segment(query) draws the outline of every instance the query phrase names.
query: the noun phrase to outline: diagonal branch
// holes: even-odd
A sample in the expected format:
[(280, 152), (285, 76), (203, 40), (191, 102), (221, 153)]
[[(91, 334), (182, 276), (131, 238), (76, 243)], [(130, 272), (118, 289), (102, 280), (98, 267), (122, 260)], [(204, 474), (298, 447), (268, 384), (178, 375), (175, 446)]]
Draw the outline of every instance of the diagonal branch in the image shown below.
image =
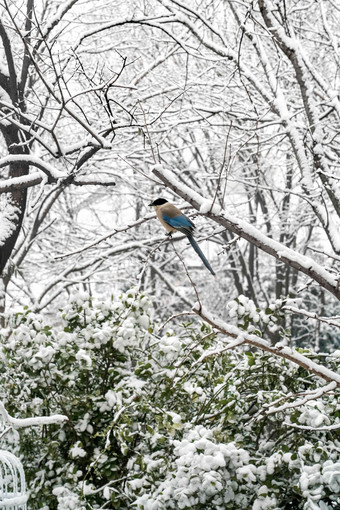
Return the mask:
[[(340, 300), (340, 277), (336, 277), (318, 264), (311, 258), (301, 254), (287, 247), (283, 244), (267, 236), (251, 224), (232, 215), (225, 210), (221, 211), (214, 205), (209, 212), (204, 212), (204, 215), (246, 240), (268, 254), (303, 273), (308, 276), (330, 292)], [(153, 173), (168, 187), (198, 210), (206, 210), (207, 201), (198, 193), (179, 181), (171, 171), (165, 169), (160, 165), (153, 166)]]
[(260, 349), (279, 357), (284, 358), (300, 366), (306, 370), (316, 375), (326, 381), (334, 383), (329, 386), (329, 390), (334, 390), (338, 385), (340, 388), (340, 375), (333, 371), (311, 360), (294, 349), (287, 346), (272, 346), (265, 340), (255, 335), (247, 333), (235, 326), (229, 324), (220, 319), (215, 317), (204, 308), (203, 308), (197, 304), (191, 309), (206, 322), (219, 331), (227, 336), (238, 340), (238, 345), (240, 345), (240, 339), (243, 339), (243, 343)]

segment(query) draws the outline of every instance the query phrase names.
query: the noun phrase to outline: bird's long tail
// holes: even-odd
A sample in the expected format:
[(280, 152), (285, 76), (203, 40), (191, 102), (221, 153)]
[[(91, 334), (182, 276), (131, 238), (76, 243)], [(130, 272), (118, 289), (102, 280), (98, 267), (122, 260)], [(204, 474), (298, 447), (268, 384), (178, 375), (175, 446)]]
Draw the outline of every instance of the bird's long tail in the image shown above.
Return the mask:
[(195, 239), (191, 236), (188, 236), (188, 239), (193, 248), (199, 256), (206, 267), (210, 272), (211, 274), (215, 276), (215, 273), (210, 265), (208, 261), (204, 255)]

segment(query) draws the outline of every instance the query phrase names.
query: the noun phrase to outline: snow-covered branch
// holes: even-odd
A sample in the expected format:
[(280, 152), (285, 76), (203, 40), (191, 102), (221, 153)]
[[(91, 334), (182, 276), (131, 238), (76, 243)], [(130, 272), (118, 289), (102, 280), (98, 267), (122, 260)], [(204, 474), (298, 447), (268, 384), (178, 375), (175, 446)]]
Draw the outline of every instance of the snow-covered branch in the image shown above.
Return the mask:
[(340, 429), (340, 425), (339, 423), (331, 425), (328, 425), (320, 427), (316, 427), (301, 425), (289, 422), (284, 421), (283, 424), (289, 427), (291, 427), (306, 431), (320, 431), (318, 432), (325, 431), (323, 432), (329, 431), (336, 430)]
[(340, 280), (331, 273), (318, 264), (311, 258), (301, 254), (287, 247), (281, 243), (267, 236), (251, 224), (234, 216), (214, 205), (203, 197), (197, 192), (188, 186), (179, 181), (173, 172), (166, 169), (160, 165), (153, 166), (153, 173), (167, 186), (177, 194), (192, 205), (196, 209), (217, 223), (241, 237), (277, 259), (305, 274), (329, 291), (340, 300), (340, 290), (339, 286)]
[(15, 177), (8, 179), (0, 180), (0, 193), (7, 193), (11, 192), (15, 190), (24, 189), (30, 187), (35, 186), (39, 184), (43, 181), (43, 175), (39, 172), (35, 172), (28, 175), (24, 175), (20, 177)]
[(301, 395), (299, 395), (299, 398), (293, 402), (287, 402), (278, 406), (277, 404), (284, 400), (288, 400), (298, 395), (287, 395), (278, 400), (278, 401), (263, 405), (263, 411), (265, 415), (274, 414), (278, 412), (283, 412), (289, 409), (298, 407), (303, 405), (309, 402), (320, 398), (327, 393), (335, 390), (337, 385), (334, 381), (333, 381), (320, 388), (305, 392)]
[[(44, 171), (48, 176), (47, 180), (41, 173), (37, 172), (19, 177), (15, 177), (8, 179), (0, 180), (0, 193), (9, 193), (17, 190), (21, 190), (38, 185), (44, 181), (45, 178), (48, 183), (53, 183), (57, 182), (71, 184), (77, 186), (115, 186), (117, 181), (99, 177), (78, 176), (74, 177), (59, 173), (60, 177), (56, 179), (56, 174), (47, 174), (48, 169), (52, 169), (52, 165), (45, 164)], [(16, 162), (27, 161), (27, 157), (20, 157), (15, 160), (12, 160)], [(42, 165), (38, 164), (32, 160), (29, 163), (43, 170)], [(6, 166), (4, 162), (2, 166)], [(7, 160), (9, 158), (2, 158)], [(1, 168), (1, 160), (0, 161), (0, 166)]]
[(48, 182), (53, 183), (57, 182), (60, 179), (66, 178), (67, 174), (60, 171), (50, 164), (35, 156), (22, 154), (20, 155), (9, 155), (0, 159), (0, 168), (13, 164), (27, 164), (38, 168), (46, 174), (48, 178)]
[(315, 313), (310, 312), (306, 310), (298, 308), (293, 306), (287, 305), (285, 305), (282, 309), (295, 314), (299, 314), (311, 319), (314, 319), (321, 322), (340, 328), (340, 321), (335, 319), (335, 318), (330, 317), (326, 317), (320, 316)]
[(54, 424), (60, 424), (68, 420), (67, 416), (58, 414), (56, 415), (35, 417), (29, 418), (25, 418), (21, 419), (15, 418), (9, 415), (2, 402), (0, 402), (0, 413), (2, 416), (2, 421), (7, 425), (13, 426), (14, 428), (18, 428), (36, 426), (40, 426)]
[(117, 181), (106, 178), (98, 176), (94, 177), (86, 176), (82, 176), (80, 177), (76, 177), (70, 181), (72, 185), (81, 186), (91, 186), (89, 185), (98, 186), (96, 185), (103, 186), (115, 186)]
[(332, 387), (333, 390), (336, 386), (340, 386), (340, 375), (333, 371), (309, 359), (300, 353), (295, 349), (280, 344), (272, 346), (265, 340), (255, 335), (247, 333), (235, 326), (231, 325), (216, 317), (204, 308), (195, 304), (192, 310), (206, 322), (219, 331), (227, 336), (238, 340), (237, 345), (241, 344), (240, 339), (242, 338), (244, 343), (260, 349), (279, 357), (284, 358), (300, 366), (306, 370), (329, 382), (335, 383)]

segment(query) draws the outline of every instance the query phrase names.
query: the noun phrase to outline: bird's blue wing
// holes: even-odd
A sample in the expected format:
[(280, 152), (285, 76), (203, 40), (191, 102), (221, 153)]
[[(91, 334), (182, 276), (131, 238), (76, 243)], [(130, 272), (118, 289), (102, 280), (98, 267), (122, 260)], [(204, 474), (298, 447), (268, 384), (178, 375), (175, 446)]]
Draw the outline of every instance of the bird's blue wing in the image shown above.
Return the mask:
[(169, 215), (162, 214), (162, 217), (166, 223), (172, 227), (188, 236), (191, 235), (195, 227), (194, 223), (186, 216), (183, 214), (173, 217), (167, 216)]
[(164, 214), (162, 214), (164, 221), (174, 228), (183, 227), (194, 227), (193, 223), (188, 217), (183, 214), (175, 217), (171, 217)]

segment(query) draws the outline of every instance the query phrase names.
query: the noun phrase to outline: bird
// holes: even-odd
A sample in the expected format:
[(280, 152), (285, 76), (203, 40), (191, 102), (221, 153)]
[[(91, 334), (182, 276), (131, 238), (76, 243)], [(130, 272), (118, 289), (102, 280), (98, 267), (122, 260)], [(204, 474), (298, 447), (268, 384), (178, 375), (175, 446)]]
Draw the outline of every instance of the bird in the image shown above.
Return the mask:
[(214, 277), (215, 273), (200, 248), (193, 236), (194, 235), (195, 225), (187, 216), (183, 214), (181, 210), (163, 198), (158, 198), (148, 205), (153, 206), (156, 212), (157, 217), (163, 226), (168, 232), (169, 237), (175, 232), (178, 231), (186, 235), (191, 245), (201, 259), (203, 263)]

